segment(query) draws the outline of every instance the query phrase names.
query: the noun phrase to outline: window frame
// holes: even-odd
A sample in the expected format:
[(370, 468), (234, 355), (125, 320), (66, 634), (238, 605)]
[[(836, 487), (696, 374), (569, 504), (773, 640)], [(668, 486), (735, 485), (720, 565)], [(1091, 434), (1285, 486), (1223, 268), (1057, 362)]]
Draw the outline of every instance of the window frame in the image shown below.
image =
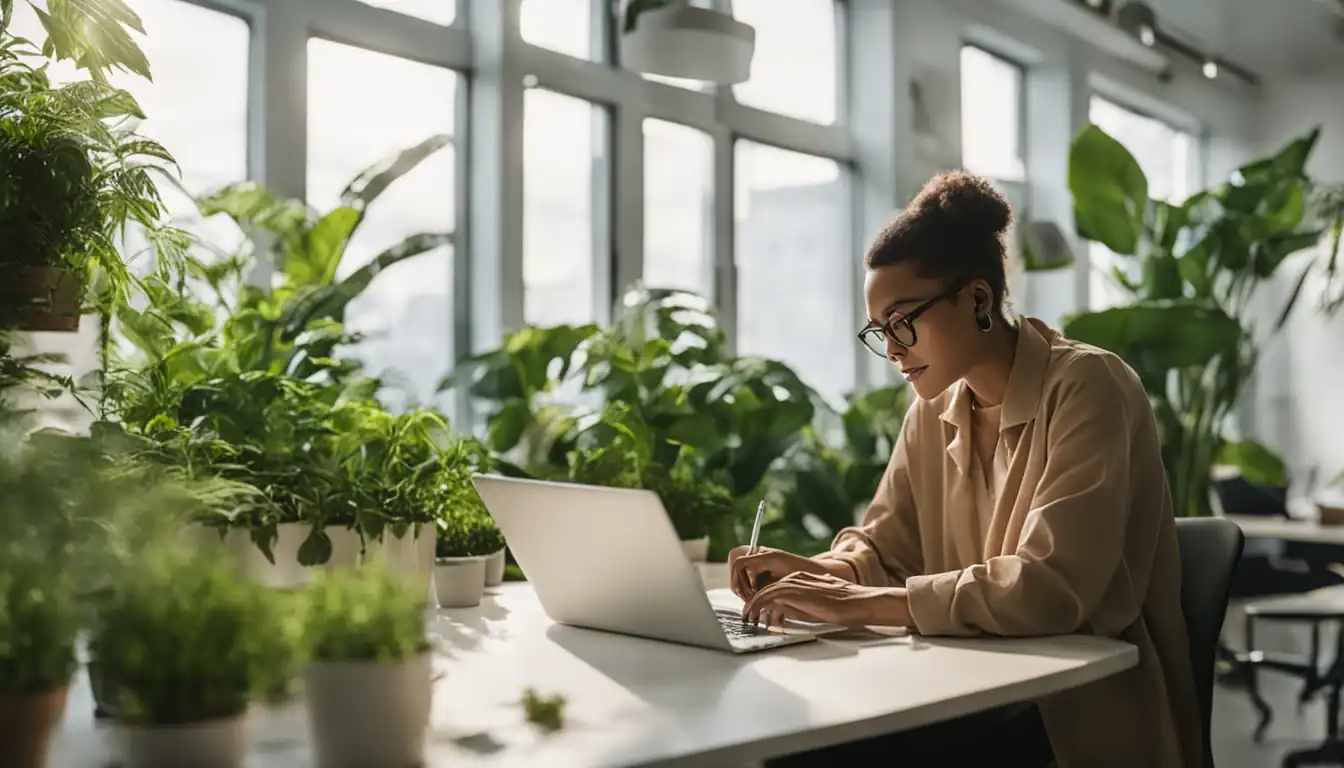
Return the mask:
[[(316, 37), (453, 70), (460, 76), (456, 109), (456, 234), (454, 247), (453, 344), (458, 357), (495, 347), (506, 329), (522, 328), (524, 307), (522, 129), (524, 89), (536, 86), (588, 101), (606, 110), (606, 170), (593, 184), (598, 198), (595, 251), (594, 273), (597, 321), (605, 322), (620, 289), (643, 276), (643, 122), (646, 117), (682, 124), (706, 132), (712, 139), (714, 160), (712, 299), (720, 312), (730, 347), (735, 346), (734, 145), (739, 138), (837, 161), (849, 178), (849, 202), (855, 241), (861, 224), (853, 189), (859, 153), (848, 125), (852, 39), (846, 0), (836, 0), (837, 118), (833, 125), (822, 125), (739, 104), (728, 86), (695, 91), (647, 79), (618, 65), (619, 27), (615, 2), (591, 0), (594, 51), (591, 59), (580, 59), (529, 44), (521, 36), (521, 0), (458, 0), (453, 24), (443, 25), (355, 0), (180, 0), (244, 18), (251, 32), (248, 105), (248, 177), (281, 195), (306, 198), (307, 150), (307, 40)], [(470, 397), (457, 397), (459, 424), (477, 423)], [(731, 14), (731, 0), (713, 0), (714, 9)], [(254, 279), (268, 281), (271, 268), (264, 264)], [(856, 383), (865, 386), (864, 366), (856, 365)], [(856, 284), (862, 277), (857, 258), (853, 267)]]
[[(1016, 97), (1017, 107), (1017, 140), (1016, 153), (1023, 170), (1021, 178), (1011, 178), (1000, 175), (986, 176), (997, 184), (1011, 185), (1025, 193), (1029, 191), (1030, 170), (1027, 163), (1028, 151), (1028, 92), (1027, 82), (1030, 71), (1028, 67), (1016, 58), (1004, 54), (992, 47), (973, 39), (964, 39), (958, 51), (958, 61), (966, 48), (974, 49), (1016, 70), (1018, 77), (1018, 85)], [(958, 82), (959, 94), (964, 85), (965, 81), (963, 75)], [(961, 146), (961, 157), (965, 158), (965, 147)], [(959, 108), (959, 115), (964, 121), (964, 114)], [(960, 138), (958, 143), (964, 143)]]

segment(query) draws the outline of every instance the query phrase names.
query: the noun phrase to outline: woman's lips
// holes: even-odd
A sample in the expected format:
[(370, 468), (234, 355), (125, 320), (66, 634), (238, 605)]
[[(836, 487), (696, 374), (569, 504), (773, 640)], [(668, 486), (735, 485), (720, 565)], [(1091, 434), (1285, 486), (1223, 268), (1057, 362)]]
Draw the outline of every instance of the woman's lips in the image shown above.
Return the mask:
[(902, 373), (906, 380), (912, 383), (918, 379), (926, 369), (927, 365), (909, 369), (903, 369)]

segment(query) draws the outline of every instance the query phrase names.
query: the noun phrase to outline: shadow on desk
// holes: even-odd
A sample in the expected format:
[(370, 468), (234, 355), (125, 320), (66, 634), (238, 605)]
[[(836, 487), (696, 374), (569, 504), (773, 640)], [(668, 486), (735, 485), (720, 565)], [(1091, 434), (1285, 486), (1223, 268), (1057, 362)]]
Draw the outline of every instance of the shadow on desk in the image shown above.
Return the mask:
[(510, 610), (500, 604), (495, 597), (487, 595), (478, 607), (463, 609), (438, 609), (428, 623), (428, 632), (435, 642), (437, 652), (450, 656), (478, 650), (483, 642), (490, 639), (500, 639), (506, 636), (505, 621), (510, 614)]

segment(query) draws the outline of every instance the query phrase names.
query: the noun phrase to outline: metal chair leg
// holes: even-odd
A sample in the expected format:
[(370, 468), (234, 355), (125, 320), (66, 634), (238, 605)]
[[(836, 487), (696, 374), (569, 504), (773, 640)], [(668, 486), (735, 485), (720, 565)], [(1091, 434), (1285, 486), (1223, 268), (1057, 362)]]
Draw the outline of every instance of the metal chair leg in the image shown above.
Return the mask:
[[(1259, 721), (1252, 736), (1255, 743), (1260, 743), (1273, 717), (1273, 712), (1258, 690), (1258, 679), (1256, 663), (1247, 663), (1244, 668), (1247, 691), (1253, 705), (1259, 716)], [(1245, 636), (1245, 647), (1248, 652), (1255, 647), (1254, 636), (1254, 617), (1247, 616), (1244, 632)]]

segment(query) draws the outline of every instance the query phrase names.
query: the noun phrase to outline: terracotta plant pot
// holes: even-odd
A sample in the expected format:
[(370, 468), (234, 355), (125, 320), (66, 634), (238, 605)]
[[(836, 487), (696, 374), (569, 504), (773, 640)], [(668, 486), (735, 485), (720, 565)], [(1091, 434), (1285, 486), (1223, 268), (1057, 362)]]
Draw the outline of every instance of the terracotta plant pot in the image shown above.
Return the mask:
[(363, 768), (367, 766), (414, 766), (423, 763), (426, 731), (429, 723), (432, 697), (432, 656), (425, 653), (397, 662), (352, 661), (348, 662), (313, 662), (307, 665), (304, 675), (310, 729), (317, 765), (321, 768)]
[(1318, 516), (1318, 520), (1321, 525), (1330, 526), (1344, 525), (1344, 507), (1336, 504), (1329, 504), (1322, 502), (1317, 502)]
[(76, 274), (66, 269), (54, 267), (19, 267), (12, 272), (12, 277), (0, 282), (0, 327), (23, 331), (43, 331), (78, 332), (80, 320), (81, 283)]
[(22, 695), (0, 695), (0, 766), (7, 768), (44, 768), (53, 733), (64, 713), (69, 685), (62, 685), (41, 693)]

